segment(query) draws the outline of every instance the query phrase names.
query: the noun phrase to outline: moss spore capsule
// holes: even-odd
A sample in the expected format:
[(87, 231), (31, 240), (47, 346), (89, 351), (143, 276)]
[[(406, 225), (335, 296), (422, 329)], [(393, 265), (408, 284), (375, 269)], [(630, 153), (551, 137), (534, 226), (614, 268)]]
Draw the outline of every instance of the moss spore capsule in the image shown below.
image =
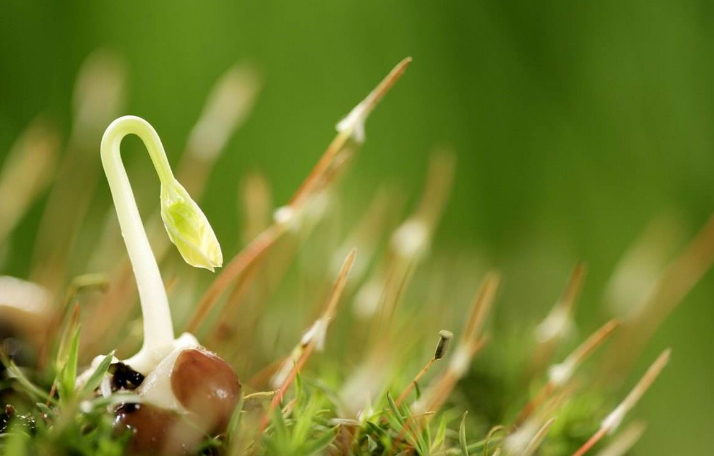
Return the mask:
[(439, 333), (440, 338), (436, 347), (434, 355), (434, 359), (438, 360), (443, 358), (448, 349), (450, 342), (453, 337), (453, 333), (447, 330), (441, 330)]

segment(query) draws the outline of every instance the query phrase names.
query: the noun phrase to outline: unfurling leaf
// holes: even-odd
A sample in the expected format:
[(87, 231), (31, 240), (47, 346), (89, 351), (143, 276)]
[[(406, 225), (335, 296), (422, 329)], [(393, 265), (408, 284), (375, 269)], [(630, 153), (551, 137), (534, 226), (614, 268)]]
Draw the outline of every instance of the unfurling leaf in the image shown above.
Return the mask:
[(220, 245), (205, 215), (183, 187), (176, 180), (167, 185), (162, 185), (161, 194), (161, 213), (164, 224), (170, 239), (176, 246), (185, 261), (190, 265), (211, 270), (221, 266), (223, 259)]

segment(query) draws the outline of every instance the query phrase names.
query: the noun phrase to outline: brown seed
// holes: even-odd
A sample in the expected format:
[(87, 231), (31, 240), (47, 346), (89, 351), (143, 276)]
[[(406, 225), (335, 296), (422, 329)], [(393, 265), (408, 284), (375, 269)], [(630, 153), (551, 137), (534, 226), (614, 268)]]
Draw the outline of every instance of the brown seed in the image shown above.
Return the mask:
[(127, 449), (127, 454), (132, 456), (149, 455), (187, 455), (192, 454), (192, 450), (201, 439), (200, 433), (196, 433), (190, 425), (178, 413), (146, 404), (125, 404), (117, 409), (114, 424), (116, 431), (121, 434), (128, 430), (132, 433)]
[(180, 403), (188, 410), (194, 413), (207, 423), (211, 423), (209, 427), (212, 433), (221, 433), (225, 431), (239, 399), (241, 386), (238, 378), (230, 366), (222, 359), (216, 355), (206, 350), (198, 348), (183, 350), (176, 360), (171, 376), (171, 386), (174, 394)]

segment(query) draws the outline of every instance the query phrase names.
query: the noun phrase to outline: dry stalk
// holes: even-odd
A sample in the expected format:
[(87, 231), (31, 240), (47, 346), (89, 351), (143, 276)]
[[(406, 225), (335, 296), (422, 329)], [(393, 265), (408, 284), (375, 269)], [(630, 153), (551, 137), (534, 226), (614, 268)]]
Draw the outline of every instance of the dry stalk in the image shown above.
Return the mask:
[(671, 350), (667, 349), (655, 360), (635, 386), (625, 398), (602, 422), (598, 431), (575, 452), (572, 456), (583, 456), (607, 435), (615, 432), (620, 425), (626, 414), (632, 409), (651, 386), (669, 361)]
[(564, 292), (546, 317), (536, 329), (535, 335), (537, 344), (532, 356), (529, 369), (530, 375), (537, 375), (550, 361), (559, 344), (572, 328), (573, 324), (573, 316), (575, 305), (583, 284), (587, 269), (584, 263), (578, 263), (574, 269)]
[(615, 320), (611, 320), (597, 330), (574, 350), (562, 363), (551, 366), (549, 373), (549, 378), (547, 382), (536, 395), (521, 411), (516, 420), (516, 426), (520, 426), (553, 392), (567, 384), (581, 364), (600, 346), (606, 341), (617, 327), (619, 323)]
[(714, 263), (714, 214), (695, 237), (669, 265), (656, 282), (651, 291), (637, 308), (636, 313), (626, 320), (608, 355), (606, 375), (621, 379), (623, 374), (628, 372), (633, 362), (638, 358), (647, 342), (651, 339), (657, 329), (698, 282)]

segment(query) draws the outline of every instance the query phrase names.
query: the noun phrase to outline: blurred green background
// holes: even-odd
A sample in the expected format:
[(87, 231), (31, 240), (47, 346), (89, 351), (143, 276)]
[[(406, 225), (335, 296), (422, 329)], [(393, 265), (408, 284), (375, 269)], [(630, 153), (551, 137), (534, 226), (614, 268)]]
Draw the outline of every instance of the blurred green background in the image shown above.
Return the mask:
[[(591, 268), (577, 318), (585, 329), (602, 322), (601, 294), (618, 259), (655, 216), (672, 212), (682, 224), (685, 239), (691, 238), (714, 210), (714, 57), (714, 3), (700, 0), (502, 2), (498, 0), (411, 1), (201, 1), (68, 1), (6, 0), (0, 3), (0, 160), (30, 120), (43, 111), (69, 132), (71, 91), (79, 66), (96, 47), (111, 49), (125, 60), (128, 70), (128, 113), (144, 117), (156, 127), (174, 164), (214, 82), (234, 62), (249, 59), (260, 71), (264, 86), (253, 114), (220, 158), (202, 203), (229, 257), (239, 249), (236, 195), (239, 180), (248, 170), (260, 170), (269, 178), (277, 205), (283, 203), (302, 180), (333, 135), (333, 126), (405, 55), (415, 59), (407, 74), (369, 120), (366, 146), (357, 158), (343, 191), (347, 200), (363, 200), (380, 182), (396, 181), (413, 197), (421, 188), (430, 151), (439, 144), (454, 148), (458, 157), (456, 187), (436, 239), (435, 251), (471, 251), (503, 271), (507, 282), (498, 305), (524, 308), (532, 318), (542, 318), (557, 297), (574, 262), (585, 259)], [(673, 362), (635, 413), (646, 418), (650, 427), (633, 454), (708, 454), (714, 451), (714, 330), (714, 277), (710, 272), (657, 333), (643, 357), (639, 372), (666, 346), (673, 347)], [(25, 277), (42, 206), (41, 200), (16, 229), (3, 273)], [(97, 198), (109, 198), (102, 182)]]

